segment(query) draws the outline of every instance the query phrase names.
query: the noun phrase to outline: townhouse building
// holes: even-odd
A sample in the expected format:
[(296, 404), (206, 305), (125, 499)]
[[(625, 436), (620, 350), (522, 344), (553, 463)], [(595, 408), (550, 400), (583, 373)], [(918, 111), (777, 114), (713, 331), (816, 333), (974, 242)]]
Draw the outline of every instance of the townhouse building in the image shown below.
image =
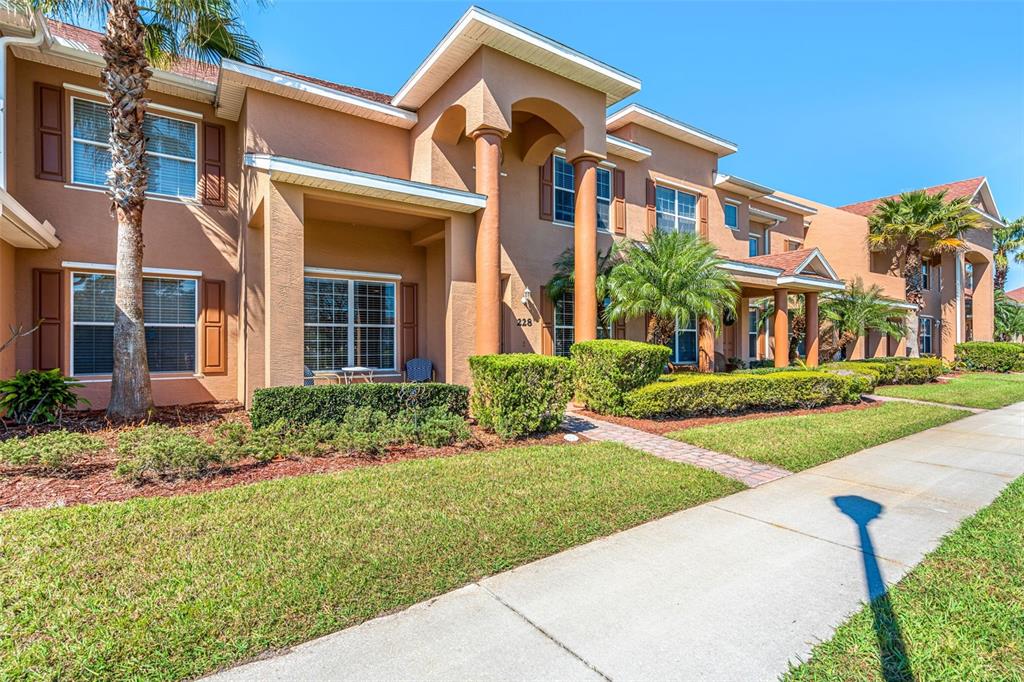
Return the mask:
[[(693, 231), (715, 244), (742, 288), (737, 313), (719, 325), (693, 323), (676, 333), (672, 360), (710, 370), (727, 358), (787, 360), (787, 300), (803, 296), (812, 329), (820, 293), (840, 290), (855, 277), (879, 286), (911, 314), (922, 316), (922, 349), (949, 358), (958, 339), (991, 339), (993, 319), (991, 233), (998, 211), (984, 177), (949, 186), (958, 196), (970, 196), (982, 221), (967, 250), (928, 264), (928, 295), (921, 311), (904, 302), (904, 281), (893, 273), (889, 257), (866, 248), (868, 203), (836, 208), (735, 176), (726, 167), (738, 144), (626, 99), (640, 92), (640, 79), (474, 6), (468, 10), (393, 96), (269, 68), (228, 61), (216, 67), (187, 62), (153, 74), (147, 120), (151, 175), (145, 217), (144, 303), (154, 398), (160, 404), (239, 399), (264, 386), (302, 384), (305, 373), (368, 366), (378, 380), (396, 380), (408, 358), (431, 359), (441, 381), (467, 383), (469, 355), (502, 352), (566, 353), (573, 341), (602, 336), (644, 339), (644, 319), (602, 328), (594, 290), (597, 256), (618, 239), (642, 239), (654, 229)], [(94, 408), (106, 405), (112, 361), (114, 225), (103, 186), (109, 159), (105, 103), (99, 85), (100, 35), (82, 28), (0, 11), (3, 109), (0, 192), (0, 327), (41, 325), (0, 358), (0, 377), (18, 370), (58, 368), (82, 382)], [(574, 249), (576, 290), (553, 302), (544, 291), (558, 256)], [(853, 358), (903, 353), (903, 343), (870, 334), (848, 351)], [(778, 312), (768, 325), (759, 323), (762, 300), (774, 300)], [(815, 364), (816, 337), (812, 333), (801, 351)]]

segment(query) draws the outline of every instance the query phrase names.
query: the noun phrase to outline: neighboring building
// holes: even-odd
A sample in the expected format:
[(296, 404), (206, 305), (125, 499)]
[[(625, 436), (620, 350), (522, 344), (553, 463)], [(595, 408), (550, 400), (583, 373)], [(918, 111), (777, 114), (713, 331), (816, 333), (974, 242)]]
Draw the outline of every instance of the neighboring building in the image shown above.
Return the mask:
[[(704, 365), (727, 358), (785, 357), (786, 294), (803, 295), (815, 315), (818, 293), (842, 289), (856, 275), (900, 301), (904, 285), (866, 247), (867, 224), (864, 215), (796, 197), (723, 172), (719, 160), (738, 151), (732, 142), (636, 104), (613, 106), (640, 90), (639, 79), (482, 10), (471, 7), (394, 96), (226, 60), (219, 69), (185, 62), (173, 72), (156, 71), (150, 87), (150, 198), (145, 211), (145, 311), (155, 400), (162, 404), (248, 397), (258, 387), (302, 383), (304, 366), (320, 372), (355, 365), (373, 367), (381, 378), (397, 378), (407, 358), (432, 359), (440, 381), (468, 382), (467, 356), (495, 352), (565, 352), (574, 340), (602, 335), (643, 339), (643, 319), (599, 331), (593, 284), (596, 253), (622, 237), (641, 239), (653, 229), (696, 231), (717, 246), (743, 288), (738, 314), (715, 339), (708, 324), (677, 331), (673, 361)], [(104, 406), (109, 392), (115, 228), (103, 190), (107, 127), (99, 83), (99, 34), (57, 22), (37, 31), (24, 15), (0, 15), (6, 58), (0, 237), (0, 328), (42, 320), (41, 329), (0, 360), (0, 376), (20, 369), (57, 367), (85, 382), (94, 408)], [(965, 259), (973, 266), (973, 280), (944, 257), (924, 313), (933, 317), (925, 346), (948, 357), (955, 338), (992, 338), (991, 234), (979, 230)], [(551, 304), (544, 289), (560, 253), (575, 246), (579, 295)], [(757, 301), (769, 296), (782, 305), (770, 339), (759, 333)], [(850, 352), (855, 356), (901, 353), (902, 345), (871, 337)], [(998, 215), (984, 182), (978, 206), (987, 216)]]
[(1005, 292), (1005, 295), (1012, 300), (1018, 303), (1024, 304), (1024, 287), (1018, 287), (1018, 288)]

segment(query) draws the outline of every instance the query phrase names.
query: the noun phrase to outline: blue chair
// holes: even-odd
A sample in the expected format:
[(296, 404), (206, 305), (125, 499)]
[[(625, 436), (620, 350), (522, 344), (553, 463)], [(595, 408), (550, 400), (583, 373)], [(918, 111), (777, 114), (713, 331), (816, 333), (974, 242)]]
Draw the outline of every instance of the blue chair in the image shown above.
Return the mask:
[(304, 366), (304, 386), (314, 386), (315, 375), (313, 371), (307, 366)]
[(405, 368), (405, 381), (418, 383), (421, 382), (435, 381), (435, 372), (431, 361), (423, 358), (415, 358), (408, 361)]

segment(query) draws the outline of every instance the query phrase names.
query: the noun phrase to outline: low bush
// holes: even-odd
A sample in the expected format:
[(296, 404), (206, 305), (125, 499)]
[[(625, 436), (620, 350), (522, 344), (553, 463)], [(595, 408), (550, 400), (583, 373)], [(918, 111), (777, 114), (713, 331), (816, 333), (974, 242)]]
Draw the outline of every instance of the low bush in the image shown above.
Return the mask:
[(254, 428), (267, 427), (282, 418), (291, 424), (308, 424), (315, 421), (340, 423), (350, 407), (366, 407), (384, 412), (392, 418), (404, 411), (419, 408), (442, 408), (453, 414), (468, 416), (468, 390), (465, 386), (436, 383), (366, 383), (364, 384), (273, 387), (255, 390), (250, 416)]
[(215, 431), (217, 438), (213, 446), (225, 462), (251, 457), (261, 462), (267, 462), (279, 457), (318, 456), (325, 454), (330, 449), (328, 444), (334, 439), (337, 429), (336, 424), (316, 421), (300, 426), (293, 425), (283, 419), (278, 419), (270, 425), (253, 430), (241, 422), (230, 422), (219, 425)]
[(470, 357), (469, 362), (473, 378), (472, 413), (481, 426), (496, 433), (503, 438), (516, 438), (533, 433), (554, 431), (563, 420), (566, 406), (572, 395), (572, 363), (567, 358), (532, 354), (503, 354)]
[(67, 469), (84, 455), (103, 449), (104, 443), (100, 439), (81, 433), (69, 432), (65, 430), (55, 430), (46, 433), (22, 438), (11, 438), (0, 442), (0, 463), (12, 466), (28, 466), (37, 467), (47, 471), (59, 471)]
[(671, 350), (665, 346), (622, 340), (593, 340), (574, 344), (570, 350), (575, 366), (575, 390), (576, 400), (595, 412), (619, 415), (623, 414), (623, 396), (629, 391), (653, 382), (662, 374), (671, 354)]
[(974, 371), (1012, 372), (1024, 372), (1024, 344), (1007, 342), (994, 342), (971, 341), (956, 344), (954, 348), (955, 361), (966, 369)]
[(411, 442), (431, 447), (443, 447), (468, 440), (471, 436), (470, 429), (464, 417), (452, 414), (446, 410), (434, 408), (407, 411), (400, 416), (398, 423), (401, 431), (409, 436)]
[(847, 370), (865, 374), (873, 377), (875, 385), (924, 384), (934, 380), (944, 372), (943, 361), (939, 358), (899, 358), (887, 357), (850, 361), (841, 361), (824, 364), (821, 369), (832, 370)]
[(74, 391), (83, 384), (70, 381), (62, 375), (59, 368), (47, 371), (33, 370), (26, 372), (17, 372), (14, 377), (0, 381), (0, 414), (20, 424), (44, 423), (55, 423), (65, 409), (74, 409), (80, 403), (89, 404), (87, 400), (78, 396)]
[(114, 472), (116, 477), (138, 482), (151, 478), (199, 477), (207, 473), (211, 466), (222, 463), (224, 459), (217, 449), (199, 438), (163, 425), (155, 424), (124, 432), (119, 436), (118, 449), (119, 460)]
[(859, 375), (843, 376), (832, 372), (816, 371), (788, 371), (766, 374), (697, 374), (677, 375), (629, 392), (625, 397), (625, 409), (628, 417), (647, 418), (668, 416), (679, 417), (706, 414), (723, 414), (751, 410), (772, 410), (792, 408), (807, 408), (858, 402), (861, 393), (870, 388), (870, 381)]

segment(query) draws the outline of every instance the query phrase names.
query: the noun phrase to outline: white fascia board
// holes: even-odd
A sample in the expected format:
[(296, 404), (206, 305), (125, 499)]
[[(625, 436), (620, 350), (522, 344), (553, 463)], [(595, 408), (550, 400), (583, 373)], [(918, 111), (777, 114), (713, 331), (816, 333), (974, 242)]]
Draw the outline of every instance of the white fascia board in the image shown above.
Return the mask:
[(8, 193), (0, 188), (0, 238), (17, 248), (46, 249), (58, 247), (61, 243), (52, 225), (46, 220), (40, 221)]
[(418, 122), (418, 116), (414, 112), (346, 93), (301, 79), (233, 60), (224, 60), (221, 65), (221, 82), (225, 73), (234, 73), (317, 96), (353, 107), (359, 108), (392, 118), (403, 127), (411, 128)]
[(755, 275), (766, 276), (775, 278), (783, 272), (782, 269), (766, 266), (762, 266), (734, 261), (724, 261), (718, 265), (722, 269)]
[(720, 156), (738, 151), (738, 145), (708, 132), (682, 122), (637, 104), (632, 103), (612, 114), (606, 120), (606, 125), (610, 131), (626, 123), (616, 126), (621, 121), (627, 122), (635, 118), (651, 120), (676, 131), (684, 135), (694, 137), (715, 148), (723, 150)]
[(1005, 227), (1005, 224), (999, 219), (973, 206), (969, 209), (986, 221), (997, 227)]
[(843, 281), (832, 281), (809, 277), (793, 276), (786, 276), (777, 278), (778, 285), (793, 284), (803, 286), (832, 290), (842, 290), (847, 287)]
[(534, 49), (551, 54), (585, 68), (590, 69), (604, 77), (618, 82), (625, 87), (636, 92), (641, 88), (641, 81), (635, 77), (583, 54), (551, 39), (475, 6), (471, 6), (440, 41), (396, 94), (392, 100), (393, 106), (403, 106), (411, 91), (442, 58), (447, 51), (464, 35), (472, 23), (478, 22), (506, 34), (511, 38), (522, 42)]
[(608, 152), (631, 160), (639, 161), (650, 157), (654, 153), (651, 149), (633, 142), (608, 134), (606, 137), (606, 141)]
[(773, 194), (770, 194), (759, 198), (759, 200), (775, 204), (781, 207), (803, 215), (817, 215), (817, 209)]
[[(971, 198), (972, 203), (975, 196), (979, 193), (983, 193), (990, 203), (994, 211), (997, 221), (1001, 215), (987, 179), (987, 177), (983, 177), (982, 181)], [(984, 215), (991, 215), (986, 213), (982, 211)]]
[[(189, 278), (201, 278), (203, 274), (202, 271), (194, 270), (176, 269), (149, 267), (142, 267), (143, 274), (186, 277)], [(114, 264), (96, 263), (69, 261), (62, 261), (62, 267), (73, 270), (84, 271), (94, 271), (113, 272), (117, 269)]]
[(713, 183), (717, 187), (722, 187), (727, 190), (731, 189), (726, 185), (735, 185), (746, 191), (744, 193), (752, 198), (762, 198), (773, 193), (775, 189), (732, 175), (715, 173)]
[(399, 179), (305, 161), (262, 154), (245, 154), (245, 165), (254, 168), (270, 172), (272, 179), (275, 174), (296, 175), (373, 190), (404, 195), (410, 197), (454, 204), (470, 208), (474, 211), (486, 206), (487, 199), (485, 195), (407, 180)]
[(815, 247), (812, 251), (796, 270), (800, 274), (812, 261), (817, 260), (824, 268), (832, 279), (839, 280), (838, 276), (817, 247)]
[(784, 216), (750, 206), (748, 210), (751, 215), (775, 221), (780, 223), (786, 221), (788, 218)]

